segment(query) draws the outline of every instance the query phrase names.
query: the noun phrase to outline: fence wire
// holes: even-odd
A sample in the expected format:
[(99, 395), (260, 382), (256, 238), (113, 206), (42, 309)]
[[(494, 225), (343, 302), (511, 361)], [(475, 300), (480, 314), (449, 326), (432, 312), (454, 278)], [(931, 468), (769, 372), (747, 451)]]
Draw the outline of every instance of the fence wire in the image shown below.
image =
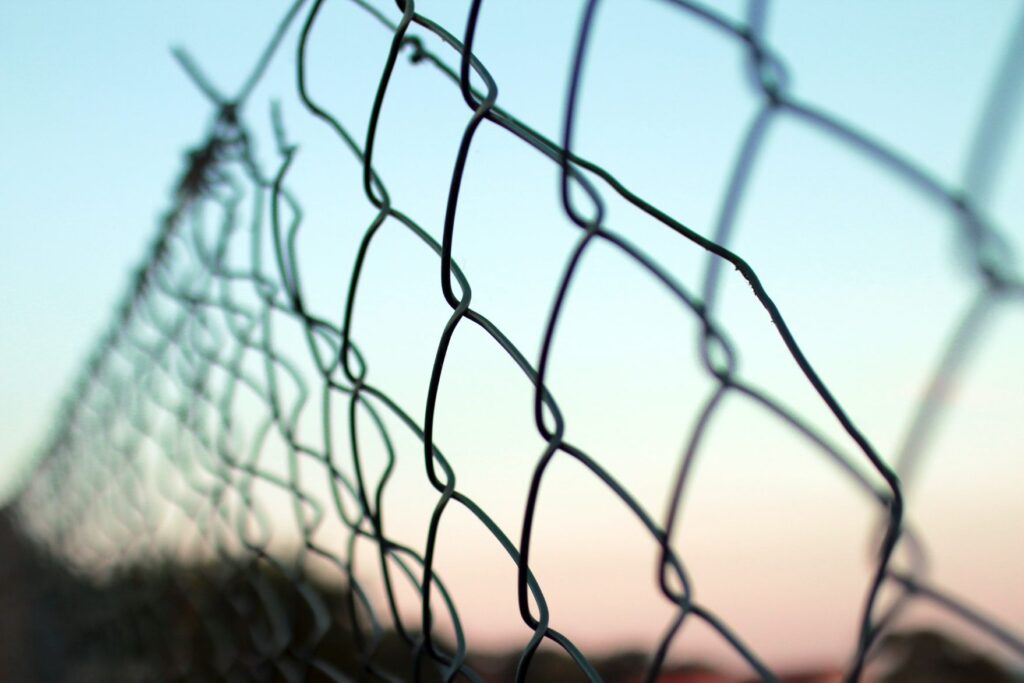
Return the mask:
[[(702, 621), (729, 643), (754, 675), (768, 682), (780, 678), (738, 632), (695, 597), (683, 555), (670, 543), (698, 453), (726, 397), (738, 397), (777, 419), (843, 471), (872, 500), (882, 526), (846, 678), (860, 681), (882, 635), (908, 603), (928, 600), (1024, 656), (1024, 638), (929, 581), (922, 547), (904, 513), (904, 492), (943, 421), (942, 389), (964, 370), (964, 359), (983, 339), (996, 306), (1024, 303), (1024, 282), (999, 230), (981, 211), (997, 176), (998, 153), (1018, 119), (1024, 61), (1024, 14), (1019, 22), (986, 102), (961, 184), (950, 186), (900, 152), (791, 92), (786, 62), (764, 38), (769, 2), (750, 0), (742, 23), (701, 4), (672, 0), (667, 4), (728, 38), (746, 57), (745, 82), (761, 103), (744, 133), (714, 225), (697, 227), (655, 205), (609, 170), (573, 151), (582, 78), (599, 1), (587, 0), (577, 24), (559, 139), (550, 139), (499, 104), (498, 85), (473, 50), (482, 0), (470, 3), (464, 30), (456, 31), (418, 13), (411, 0), (387, 10), (350, 0), (392, 36), (364, 140), (320, 102), (307, 76), (307, 50), (325, 2), (294, 2), (236, 95), (223, 96), (183, 50), (175, 55), (215, 110), (214, 122), (190, 154), (158, 233), (109, 329), (95, 348), (56, 420), (53, 435), (15, 508), (23, 535), (60, 563), (34, 575), (67, 639), (64, 651), (79, 680), (219, 681), (486, 680), (472, 665), (454, 597), (435, 568), (439, 529), (454, 507), (474, 516), (517, 568), (519, 617), (532, 634), (519, 657), (514, 680), (526, 680), (542, 642), (558, 645), (591, 682), (603, 676), (566, 633), (558, 631), (530, 563), (540, 488), (553, 461), (570, 458), (583, 466), (629, 509), (659, 548), (659, 590), (676, 615), (645, 663), (644, 681), (657, 681), (679, 630), (689, 621)], [(883, 458), (819, 375), (753, 266), (730, 247), (754, 167), (780, 119), (816, 130), (884, 169), (955, 220), (976, 295), (954, 328), (897, 452)], [(592, 456), (566, 438), (567, 425), (548, 380), (553, 341), (584, 254), (598, 244), (613, 248), (678, 300), (678, 314), (698, 322), (696, 349), (711, 390), (692, 420), (664, 514), (653, 513)], [(475, 136), (485, 126), (501, 131), (557, 168), (562, 211), (578, 234), (551, 302), (538, 354), (522, 349), (472, 301), (472, 285), (453, 257), (460, 194)], [(300, 192), (288, 184), (296, 152), (279, 109), (273, 115), (276, 168), (262, 168), (245, 104), (272, 60), (285, 58), (286, 37), (297, 34), (294, 83), (304, 108), (337, 135), (361, 169), (363, 195), (376, 214), (363, 233), (339, 317), (328, 320), (310, 309), (296, 246), (304, 227)], [(434, 432), (439, 393), (453, 335), (473, 325), (509, 357), (533, 388), (533, 421), (546, 446), (535, 460), (519, 537), (512, 537), (493, 520), (486, 502), (464, 494)], [(378, 384), (351, 328), (367, 257), (384, 228), (403, 230), (437, 258), (439, 294), (452, 311), (438, 340), (419, 339), (436, 348), (424, 413), (418, 416)], [(402, 58), (444, 77), (472, 112), (456, 151), (440, 238), (394, 202), (373, 160), (381, 115), (396, 66)], [(739, 272), (808, 385), (856, 447), (851, 453), (834, 445), (813, 423), (740, 375), (737, 350), (717, 316), (727, 267)], [(688, 290), (673, 270), (606, 224), (608, 196), (623, 200), (707, 254), (701, 287)], [(422, 552), (388, 530), (383, 506), (397, 459), (421, 458), (423, 476), (437, 494)], [(286, 502), (302, 545), (293, 553), (276, 552), (273, 539), (282, 514), (263, 490)], [(385, 601), (374, 601), (356, 569), (356, 553), (371, 546), (384, 583)], [(72, 573), (119, 577), (119, 590), (70, 588)], [(309, 574), (313, 560), (329, 562), (343, 587), (331, 592)], [(382, 445), (387, 458), (382, 472), (369, 472), (362, 456), (369, 442)], [(415, 624), (401, 611), (399, 593), (411, 586), (420, 606)], [(420, 453), (399, 452), (396, 425), (419, 441)], [(330, 496), (320, 497), (309, 483), (312, 471), (324, 473)], [(345, 531), (327, 545), (318, 531), (330, 521)], [(305, 341), (304, 358), (279, 338), (296, 333)], [(287, 456), (284, 474), (266, 464), (275, 448)], [(325, 655), (338, 642), (352, 652), (343, 662)], [(453, 640), (436, 634), (438, 618), (452, 623)], [(901, 548), (917, 559), (904, 568), (894, 560)], [(183, 557), (203, 558), (186, 569), (168, 569)], [(440, 38), (446, 52), (432, 51), (428, 37)], [(302, 428), (312, 417), (321, 432)]]

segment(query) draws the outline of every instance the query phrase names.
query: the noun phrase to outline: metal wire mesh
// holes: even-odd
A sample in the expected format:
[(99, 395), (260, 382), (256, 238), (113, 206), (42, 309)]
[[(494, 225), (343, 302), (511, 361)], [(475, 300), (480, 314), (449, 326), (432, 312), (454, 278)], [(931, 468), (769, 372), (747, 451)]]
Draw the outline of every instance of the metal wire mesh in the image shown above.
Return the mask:
[[(23, 534), (66, 567), (36, 574), (58, 597), (71, 572), (117, 579), (118, 591), (75, 589), (54, 609), (81, 680), (117, 678), (123, 680), (485, 680), (467, 661), (467, 642), (453, 597), (435, 568), (439, 529), (455, 508), (474, 516), (516, 567), (519, 616), (532, 634), (520, 655), (515, 680), (526, 680), (542, 642), (557, 644), (590, 681), (603, 677), (567, 634), (557, 631), (529, 559), (542, 483), (553, 461), (571, 458), (625, 504), (660, 550), (657, 572), (661, 593), (676, 615), (645, 663), (644, 681), (656, 681), (682, 625), (698, 619), (718, 633), (763, 681), (778, 676), (730, 625), (694, 597), (684, 555), (671, 543), (695, 460), (726, 399), (740, 398), (775, 418), (837, 466), (871, 499), (882, 526), (846, 678), (859, 681), (885, 628), (910, 601), (932, 601), (1024, 656), (1023, 638), (928, 582), (922, 550), (904, 513), (904, 492), (943, 421), (941, 392), (963, 368), (965, 355), (986, 335), (986, 321), (1003, 302), (1021, 303), (1024, 285), (999, 231), (981, 211), (996, 174), (996, 152), (1014, 124), (1024, 58), (1024, 22), (1019, 23), (985, 108), (962, 184), (955, 187), (825, 110), (791, 95), (785, 62), (763, 38), (769, 3), (751, 0), (743, 23), (699, 4), (677, 0), (669, 5), (732, 42), (746, 57), (745, 83), (761, 102), (744, 133), (714, 225), (697, 227), (645, 200), (644, 193), (573, 150), (581, 85), (599, 2), (586, 2), (575, 35), (560, 139), (552, 140), (498, 104), (497, 85), (473, 50), (482, 1), (471, 2), (464, 31), (455, 31), (417, 13), (413, 1), (400, 2), (399, 14), (352, 0), (392, 37), (364, 140), (320, 103), (305, 71), (307, 54), (324, 2), (293, 4), (237, 95), (222, 96), (184, 52), (175, 54), (217, 112), (205, 137), (191, 151), (150, 253), (68, 397), (37, 468), (16, 506)], [(898, 452), (883, 458), (817, 372), (754, 267), (729, 247), (755, 165), (780, 119), (815, 130), (869, 160), (954, 219), (976, 297), (954, 329)], [(696, 350), (711, 389), (690, 422), (665, 513), (655, 514), (595, 458), (567, 439), (568, 427), (548, 379), (554, 339), (583, 256), (602, 243), (658, 282), (696, 325)], [(489, 126), (537, 154), (557, 170), (562, 211), (577, 235), (550, 301), (537, 353), (518, 347), (488, 313), (473, 307), (470, 281), (455, 260), (459, 201), (476, 133)], [(327, 293), (343, 305), (334, 319), (312, 309), (297, 245), (304, 235), (301, 190), (289, 186), (289, 169), (298, 152), (277, 109), (273, 119), (277, 167), (266, 169), (258, 161), (245, 103), (291, 28), (299, 31), (294, 73), (298, 96), (308, 112), (334, 132), (360, 170), (363, 195), (374, 213), (361, 238), (346, 290)], [(435, 432), (435, 418), (452, 339), (473, 325), (510, 359), (533, 388), (533, 421), (544, 446), (540, 454), (524, 454), (533, 471), (518, 538), (493, 520), (487, 504), (462, 492)], [(401, 230), (437, 260), (439, 291), (451, 314), (438, 339), (412, 340), (436, 349), (421, 416), (377, 383), (353, 325), (368, 257), (382, 232)], [(373, 161), (379, 125), (395, 66), (403, 58), (447, 80), (471, 113), (455, 157), (439, 237), (395, 203)], [(803, 378), (849, 439), (852, 449), (836, 445), (810, 420), (741, 376), (736, 347), (716, 315), (728, 267), (742, 276)], [(698, 289), (686, 288), (677, 272), (607, 225), (606, 196), (625, 202), (707, 255)], [(423, 546), (392, 533), (383, 512), (396, 461), (417, 458), (436, 497)], [(356, 552), (371, 547), (384, 582), (383, 601), (374, 601), (357, 571)], [(333, 593), (309, 575), (313, 563), (327, 563), (344, 586)], [(420, 606), (415, 624), (400, 609), (402, 585), (411, 587)], [(337, 642), (350, 643), (352, 656), (341, 662), (324, 654)], [(384, 466), (367, 465), (367, 450), (384, 452)], [(454, 639), (436, 635), (438, 618), (450, 623)], [(285, 527), (301, 542), (278, 544)], [(404, 447), (410, 434), (419, 452)], [(429, 47), (437, 36), (445, 52)]]

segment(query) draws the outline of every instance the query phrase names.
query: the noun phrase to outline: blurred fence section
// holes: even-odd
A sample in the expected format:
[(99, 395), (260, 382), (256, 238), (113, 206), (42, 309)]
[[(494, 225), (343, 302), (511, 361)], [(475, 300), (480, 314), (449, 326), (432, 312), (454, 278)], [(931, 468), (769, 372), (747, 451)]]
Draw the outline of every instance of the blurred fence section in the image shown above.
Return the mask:
[[(612, 669), (576, 648), (573, 632), (560, 632), (530, 562), (531, 540), (546, 511), (537, 501), (551, 463), (572, 460), (624, 505), (658, 553), (649, 573), (673, 615), (656, 646), (636, 658), (637, 680), (670, 680), (668, 654), (684, 624), (702, 621), (736, 652), (751, 679), (778, 680), (782, 675), (698, 594), (674, 532), (698, 451), (726, 401), (742, 401), (776, 420), (865, 492), (864, 518), (879, 527), (862, 600), (862, 614), (843, 677), (861, 680), (887, 629), (907, 605), (928, 601), (1024, 659), (1023, 636), (930, 582), (923, 540), (906, 512), (903, 483), (915, 473), (944, 423), (942, 392), (963, 370), (966, 353), (992, 332), (990, 316), (1024, 303), (1024, 281), (999, 226), (991, 222), (983, 205), (997, 171), (997, 154), (1019, 120), (1024, 31), (1017, 30), (987, 101), (964, 183), (953, 186), (826, 110), (791, 94), (786, 62), (763, 35), (770, 4), (751, 0), (741, 20), (694, 2), (670, 2), (696, 30), (713, 30), (734, 45), (746, 64), (735, 76), (759, 103), (743, 134), (714, 222), (702, 225), (658, 207), (598, 159), (583, 158), (573, 148), (584, 71), (600, 2), (583, 2), (574, 33), (563, 36), (572, 56), (557, 140), (502, 107), (497, 84), (472, 49), (483, 2), (470, 2), (459, 26), (437, 24), (408, 1), (393, 7), (355, 0), (345, 6), (392, 39), (387, 54), (358, 66), (380, 76), (367, 121), (351, 128), (317, 99), (325, 87), (307, 82), (306, 55), (327, 2), (294, 3), (236, 95), (223, 96), (183, 51), (176, 55), (213, 107), (212, 124), (188, 156), (171, 204), (122, 304), (70, 392), (35, 471), (14, 509), (24, 558), (8, 612), (27, 633), (23, 680), (178, 680), (201, 681), (498, 680), (459, 621), (458, 600), (435, 567), (440, 552), (472, 567), (478, 547), (440, 548), (439, 531), (456, 509), (472, 518), (516, 569), (518, 612), (527, 638), (508, 677), (535, 681), (551, 645), (564, 655), (565, 679), (613, 680)], [(733, 252), (734, 225), (776, 121), (815, 131), (872, 163), (894, 183), (932, 203), (956, 227), (958, 251), (974, 302), (954, 327), (929, 387), (910, 414), (903, 448), (881, 454), (829, 387), (756, 269), (757, 255)], [(602, 462), (570, 439), (571, 426), (548, 379), (554, 339), (584, 256), (599, 246), (612, 250), (678, 303), (675, 315), (694, 324), (693, 355), (707, 391), (698, 409), (675, 422), (683, 448), (677, 461), (664, 463), (662, 479), (671, 480), (666, 510), (634, 495)], [(469, 275), (458, 266), (459, 202), (478, 132), (502, 135), (549, 166), (561, 202), (562, 222), (550, 228), (572, 236), (556, 288), (526, 306), (547, 312), (536, 334), (541, 346), (526, 348), (496, 322), (502, 313), (475, 307)], [(532, 415), (540, 449), (520, 454), (531, 483), (521, 503), (519, 528), (499, 526), (488, 499), (463, 492), (435, 424), (451, 341), (465, 328), (474, 328), (532, 386)], [(271, 60), (294, 60), (296, 94), (306, 113), (334, 135), (340, 164), (349, 164), (362, 206), (336, 208), (367, 213), (366, 225), (350, 260), (333, 259), (342, 284), (335, 292), (305, 274), (303, 188), (288, 176), (297, 153), (285, 117), (245, 106)], [(362, 279), (379, 235), (399, 231), (436, 264), (433, 296), (449, 315), (442, 328), (390, 341), (397, 349), (429, 347), (435, 358), (417, 405), (376, 381), (372, 357), (352, 323), (367, 284)], [(373, 161), (395, 64), (409, 62), (464, 100), (467, 124), (451, 159), (443, 217), (423, 220), (390, 196), (388, 178)], [(825, 428), (746, 378), (739, 369), (739, 343), (779, 344), (830, 422)], [(699, 283), (608, 225), (608, 203), (630, 207), (704, 259)], [(387, 522), (393, 469), (410, 462), (430, 497), (424, 537), (404, 538)], [(772, 323), (772, 339), (734, 341), (718, 313), (724, 282), (734, 272), (745, 281), (744, 294)], [(375, 565), (380, 587), (367, 586), (359, 568)], [(397, 271), (387, 287), (412, 287)], [(645, 360), (620, 350), (636, 366)]]

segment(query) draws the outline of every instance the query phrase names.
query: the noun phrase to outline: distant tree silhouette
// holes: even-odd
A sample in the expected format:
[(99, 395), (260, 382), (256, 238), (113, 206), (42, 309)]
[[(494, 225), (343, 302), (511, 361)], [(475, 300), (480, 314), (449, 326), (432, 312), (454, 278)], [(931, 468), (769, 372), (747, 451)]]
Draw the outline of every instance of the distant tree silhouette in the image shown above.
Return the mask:
[(882, 644), (882, 653), (894, 659), (894, 666), (880, 678), (879, 683), (1013, 683), (1020, 680), (992, 660), (943, 634), (932, 629), (890, 635)]

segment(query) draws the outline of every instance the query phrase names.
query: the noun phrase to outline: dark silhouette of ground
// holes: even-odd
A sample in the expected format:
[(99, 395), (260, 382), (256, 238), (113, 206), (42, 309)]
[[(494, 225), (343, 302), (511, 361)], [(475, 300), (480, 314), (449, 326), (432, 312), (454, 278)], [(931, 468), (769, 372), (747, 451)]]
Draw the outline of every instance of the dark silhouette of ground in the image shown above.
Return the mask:
[(891, 669), (881, 676), (879, 683), (1013, 683), (1019, 679), (992, 660), (943, 634), (933, 630), (923, 630), (906, 633), (900, 633), (889, 636), (882, 645), (882, 654), (893, 659), (895, 663)]
[[(353, 594), (266, 559), (244, 561), (231, 559), (203, 564), (136, 567), (101, 580), (73, 573), (37, 553), (17, 534), (8, 514), (0, 513), (0, 677), (2, 683), (87, 683), (116, 680), (144, 680), (154, 669), (167, 675), (160, 680), (266, 682), (301, 680), (316, 683), (338, 681), (338, 672), (353, 681), (412, 680), (417, 660), (420, 683), (440, 683), (439, 668), (426, 656), (415, 659), (418, 634), (379, 630), (375, 635)], [(1009, 683), (1019, 680), (992, 660), (933, 630), (890, 635), (880, 647), (880, 659), (889, 663), (878, 683)], [(525, 683), (586, 683), (587, 678), (562, 650), (546, 646), (534, 654)], [(590, 659), (605, 683), (641, 683), (646, 670), (647, 653), (627, 651)], [(469, 653), (468, 662), (487, 683), (512, 683), (521, 653), (517, 651), (502, 654)], [(748, 683), (698, 664), (666, 666), (658, 683)], [(782, 679), (790, 683), (812, 683), (841, 680), (838, 670), (795, 674)], [(451, 643), (437, 643), (443, 652), (452, 652)]]

